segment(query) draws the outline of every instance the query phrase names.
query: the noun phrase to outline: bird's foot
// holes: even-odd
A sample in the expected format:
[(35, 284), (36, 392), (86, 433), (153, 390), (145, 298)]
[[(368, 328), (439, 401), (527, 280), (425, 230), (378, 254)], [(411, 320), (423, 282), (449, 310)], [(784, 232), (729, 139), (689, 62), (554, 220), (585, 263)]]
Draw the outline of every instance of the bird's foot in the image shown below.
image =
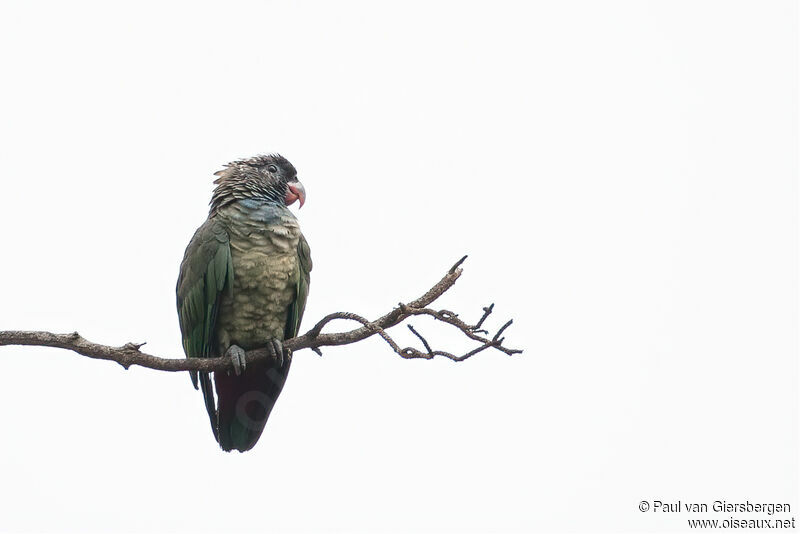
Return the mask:
[(274, 338), (270, 340), (267, 346), (267, 349), (273, 359), (277, 364), (281, 368), (284, 364), (284, 350), (281, 341)]
[(226, 356), (230, 357), (233, 367), (236, 376), (239, 376), (244, 371), (246, 367), (245, 352), (242, 348), (236, 345), (231, 345), (226, 352)]

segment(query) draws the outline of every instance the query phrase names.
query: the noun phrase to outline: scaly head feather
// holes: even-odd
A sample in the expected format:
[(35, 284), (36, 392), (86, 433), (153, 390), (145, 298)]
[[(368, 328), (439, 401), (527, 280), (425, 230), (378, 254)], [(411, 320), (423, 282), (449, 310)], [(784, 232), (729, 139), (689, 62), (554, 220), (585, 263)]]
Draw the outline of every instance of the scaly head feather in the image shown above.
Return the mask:
[(287, 206), (299, 199), (301, 208), (305, 201), (305, 189), (297, 178), (297, 173), (293, 165), (285, 158), (278, 154), (268, 154), (228, 163), (225, 168), (215, 173), (218, 178), (213, 182), (218, 185), (214, 190), (210, 204), (210, 211), (212, 215), (223, 207), (237, 200), (248, 199), (262, 200), (269, 203), (282, 204)]

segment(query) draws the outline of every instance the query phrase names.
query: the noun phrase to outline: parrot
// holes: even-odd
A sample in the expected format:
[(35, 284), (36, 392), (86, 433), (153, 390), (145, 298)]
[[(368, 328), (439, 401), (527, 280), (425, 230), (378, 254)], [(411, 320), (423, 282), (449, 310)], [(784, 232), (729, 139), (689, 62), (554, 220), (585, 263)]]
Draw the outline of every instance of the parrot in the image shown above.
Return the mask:
[[(267, 154), (232, 162), (216, 173), (208, 217), (191, 238), (181, 263), (176, 287), (177, 307), (183, 348), (187, 358), (228, 357), (233, 365), (231, 370), (213, 372), (213, 379), (208, 372), (190, 372), (193, 387), (201, 390), (214, 436), (222, 450), (244, 452), (252, 449), (261, 436), (267, 420), (288, 376), (292, 355), (282, 342), (297, 336), (307, 300), (312, 266), (309, 246), (289, 206), (298, 200), (300, 208), (305, 204), (306, 193), (294, 166), (280, 154)], [(245, 351), (266, 347), (270, 358), (246, 364)]]

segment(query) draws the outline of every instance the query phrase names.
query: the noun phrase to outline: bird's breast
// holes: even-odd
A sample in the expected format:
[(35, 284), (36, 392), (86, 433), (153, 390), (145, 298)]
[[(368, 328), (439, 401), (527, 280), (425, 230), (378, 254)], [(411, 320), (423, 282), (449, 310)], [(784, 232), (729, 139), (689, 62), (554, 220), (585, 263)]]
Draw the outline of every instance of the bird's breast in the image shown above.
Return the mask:
[(299, 271), (297, 248), (301, 232), (295, 218), (279, 217), (231, 217), (228, 224), (234, 279), (232, 294), (223, 296), (218, 313), (218, 336), (240, 346), (246, 350), (263, 347), (270, 338), (283, 339), (288, 310), (294, 299)]

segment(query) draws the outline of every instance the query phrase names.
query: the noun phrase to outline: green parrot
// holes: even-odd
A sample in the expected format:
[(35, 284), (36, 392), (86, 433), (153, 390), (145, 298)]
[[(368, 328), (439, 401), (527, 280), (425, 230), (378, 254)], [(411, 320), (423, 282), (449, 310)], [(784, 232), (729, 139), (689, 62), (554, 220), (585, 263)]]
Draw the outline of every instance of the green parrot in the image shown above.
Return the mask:
[[(223, 450), (247, 451), (256, 444), (285, 382), (291, 362), (291, 352), (283, 350), (282, 341), (297, 336), (306, 303), (312, 266), (309, 247), (289, 206), (297, 200), (302, 208), (305, 201), (305, 191), (292, 164), (279, 154), (270, 154), (233, 162), (217, 173), (208, 219), (195, 233), (186, 249), (177, 284), (177, 306), (184, 350), (187, 357), (230, 357), (234, 370), (213, 373), (213, 386), (209, 373), (191, 373), (192, 384), (202, 391), (215, 438)], [(272, 358), (245, 365), (245, 351), (266, 347)]]

